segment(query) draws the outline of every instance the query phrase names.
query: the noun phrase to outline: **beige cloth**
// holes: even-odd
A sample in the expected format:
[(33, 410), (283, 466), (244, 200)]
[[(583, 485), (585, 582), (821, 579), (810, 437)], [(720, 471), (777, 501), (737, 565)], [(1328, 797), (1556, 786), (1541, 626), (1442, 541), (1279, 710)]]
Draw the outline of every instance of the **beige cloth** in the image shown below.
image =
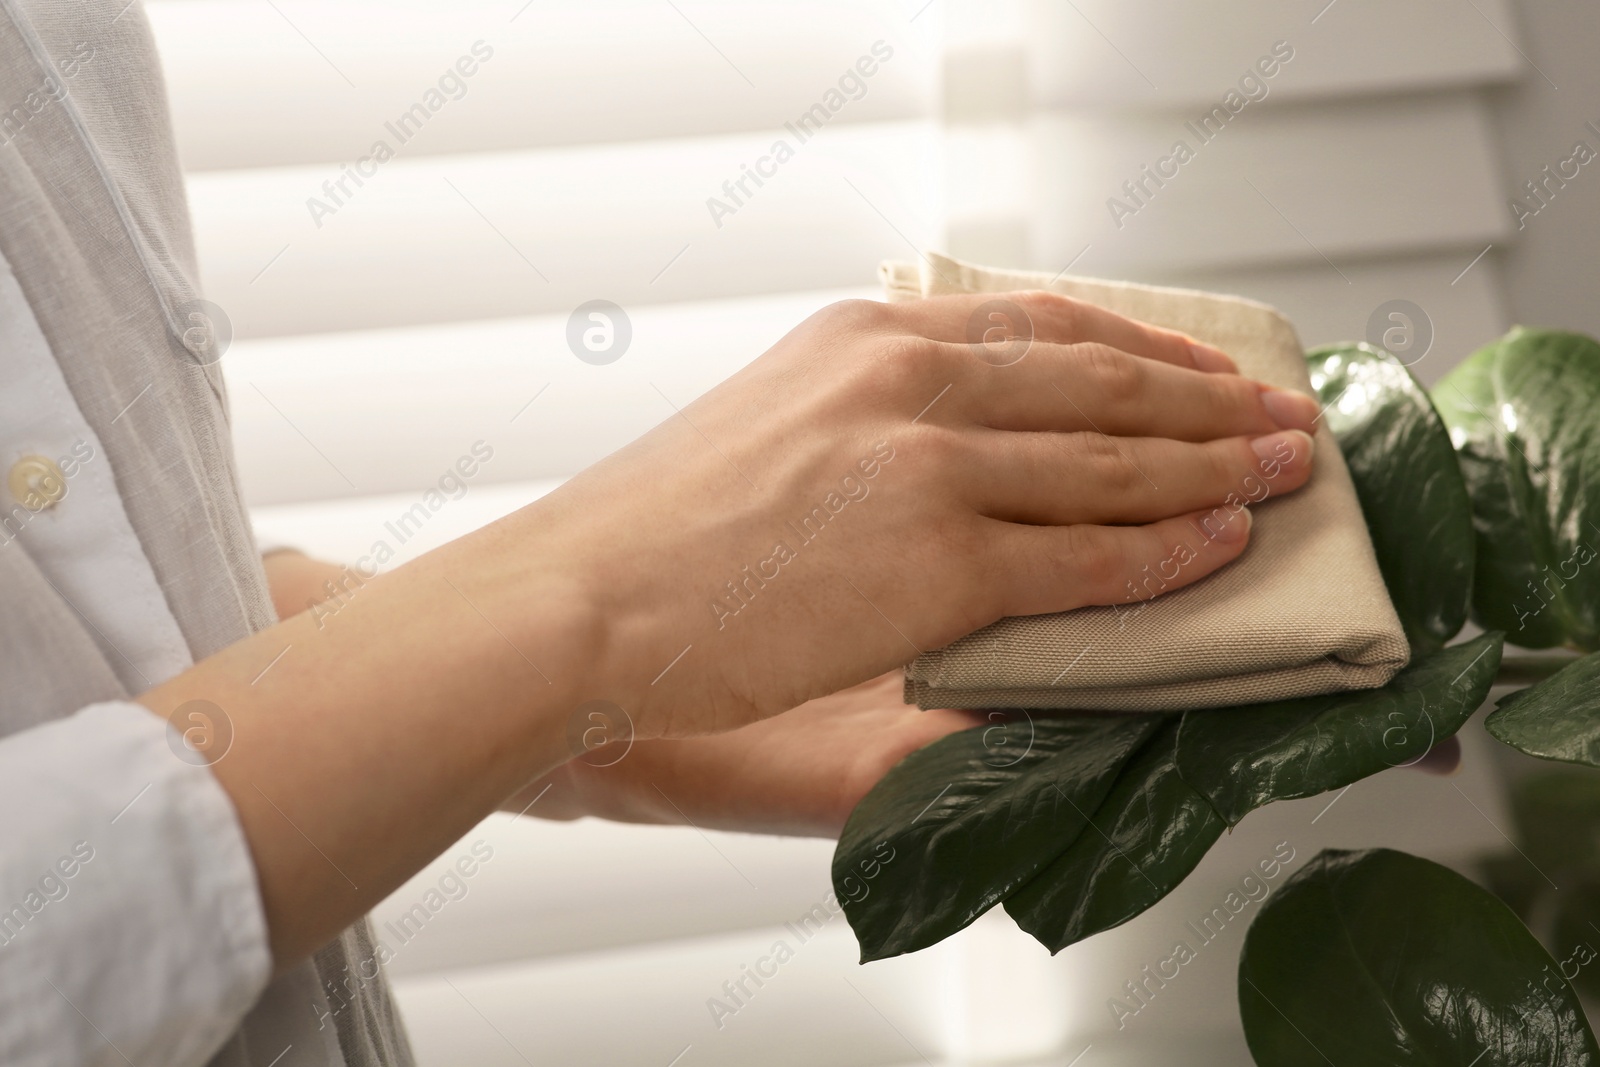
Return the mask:
[[(906, 699), (927, 707), (1005, 707), (1153, 711), (1229, 705), (1385, 685), (1408, 661), (1408, 644), (1383, 583), (1350, 477), (1333, 436), (1319, 428), (1314, 475), (1301, 491), (1250, 505), (1255, 520), (1249, 547), (1240, 559), (1194, 585), (1118, 607), (1095, 607), (1051, 615), (1008, 618), (917, 659), (906, 670)], [(934, 255), (924, 264), (885, 263), (880, 271), (891, 302), (951, 293), (1047, 289), (1183, 333), (1228, 351), (1245, 374), (1273, 385), (1311, 391), (1302, 348), (1291, 324), (1270, 307), (1236, 297), (979, 267)]]

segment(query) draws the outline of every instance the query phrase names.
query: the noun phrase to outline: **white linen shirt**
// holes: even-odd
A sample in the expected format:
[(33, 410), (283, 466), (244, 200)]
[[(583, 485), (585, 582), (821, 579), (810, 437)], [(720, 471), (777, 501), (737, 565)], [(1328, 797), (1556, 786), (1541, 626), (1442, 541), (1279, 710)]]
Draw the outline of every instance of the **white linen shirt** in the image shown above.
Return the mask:
[(126, 0), (0, 0), (0, 814), (0, 1064), (30, 1067), (201, 1067), (408, 1067), (412, 1059), (362, 921), (305, 962), (275, 978), (253, 860), (230, 798), (181, 733), (130, 698), (274, 620), (260, 565), (237, 491), (220, 372), (185, 346), (186, 311), (198, 297), (188, 220), (158, 65), (142, 9)]
[[(0, 811), (10, 814), (0, 864), (0, 1063), (19, 1065), (205, 1064), (230, 1037), (267, 985), (272, 962), (252, 859), (230, 801), (204, 762), (185, 746), (178, 730), (138, 704), (110, 701), (0, 739)], [(56, 462), (66, 494), (36, 512), (8, 495), (0, 512), (0, 551), (26, 552), (90, 628), (131, 693), (158, 684), (191, 665), (188, 649), (126, 515), (102, 445), (80, 413), (9, 266), (0, 256), (0, 455), (6, 475), (35, 456)], [(267, 1065), (344, 1063), (320, 997), (273, 997), (239, 1036), (234, 1062)], [(315, 975), (301, 975), (284, 986), (307, 985), (316, 992)]]

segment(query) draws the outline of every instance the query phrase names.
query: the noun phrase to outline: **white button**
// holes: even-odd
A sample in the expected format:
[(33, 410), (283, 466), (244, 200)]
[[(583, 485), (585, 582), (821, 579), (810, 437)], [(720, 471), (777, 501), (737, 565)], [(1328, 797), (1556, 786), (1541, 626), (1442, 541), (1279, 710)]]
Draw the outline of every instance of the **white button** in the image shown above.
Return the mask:
[(10, 492), (17, 502), (31, 511), (37, 512), (51, 508), (65, 496), (67, 491), (66, 479), (58, 465), (48, 458), (36, 455), (28, 455), (20, 459), (10, 470), (8, 481)]

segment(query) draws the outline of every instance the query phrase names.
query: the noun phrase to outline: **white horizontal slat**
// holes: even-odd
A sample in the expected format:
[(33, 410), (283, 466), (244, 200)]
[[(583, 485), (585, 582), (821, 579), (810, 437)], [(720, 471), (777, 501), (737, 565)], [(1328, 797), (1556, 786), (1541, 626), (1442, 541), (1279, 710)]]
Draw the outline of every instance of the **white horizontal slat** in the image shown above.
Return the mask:
[[(397, 982), (395, 993), (421, 1067), (526, 1067), (530, 1063), (559, 1065), (632, 1064), (687, 1067), (874, 1067), (890, 1064), (943, 1062), (946, 1004), (938, 949), (861, 968), (855, 965), (855, 941), (839, 918), (803, 945), (779, 927), (732, 937)], [(753, 988), (747, 1004), (718, 1029), (705, 1002), (761, 957), (786, 935), (795, 952), (760, 989)]]
[[(1206, 269), (1278, 262), (1321, 262), (1488, 244), (1506, 235), (1510, 221), (1500, 183), (1498, 158), (1483, 106), (1475, 96), (1460, 94), (1240, 112), (1207, 143), (1185, 125), (1199, 117), (1184, 113), (1116, 117), (1060, 113), (1038, 117), (1033, 127), (1039, 217), (1033, 229), (1033, 255), (1040, 264), (1065, 265), (1084, 253), (1074, 272), (1110, 275), (1136, 269)], [(1123, 187), (1169, 154), (1180, 139), (1195, 153), (1188, 163), (1165, 165), (1171, 175), (1135, 200)], [(1136, 211), (1115, 221), (1108, 203), (1114, 197)]]
[[(469, 499), (478, 500), (488, 484), (568, 477), (674, 414), (666, 398), (680, 407), (738, 370), (813, 311), (839, 298), (877, 296), (874, 287), (633, 309), (634, 342), (622, 360), (602, 367), (582, 363), (565, 346), (565, 315), (237, 343), (222, 361), (231, 394), (235, 446), (247, 500), (258, 507), (352, 495), (403, 494), (362, 505), (371, 511), (364, 527), (374, 536), (480, 439), (496, 450), (475, 478)], [(1453, 254), (1404, 260), (1348, 263), (1342, 277), (1321, 261), (1270, 270), (1178, 273), (1128, 272), (1134, 280), (1183, 285), (1248, 296), (1275, 305), (1294, 321), (1307, 347), (1342, 340), (1368, 340), (1368, 322), (1379, 306), (1397, 298), (1412, 301), (1429, 317), (1434, 344), (1412, 369), (1428, 383), (1510, 325), (1499, 294), (1495, 251), (1472, 264), (1479, 249), (1463, 248)]]
[[(641, 827), (592, 821), (567, 824), (501, 814), (486, 821), (373, 911), (375, 930), (395, 952), (391, 973), (404, 976), (778, 926), (804, 915), (829, 892), (830, 841), (720, 833), (705, 836), (690, 827)], [(475, 874), (447, 887), (459, 897), (440, 904), (422, 924), (399, 925), (459, 859), (472, 856), (473, 843), (493, 858), (478, 864)]]
[(1082, 0), (1068, 5), (1051, 0), (1029, 0), (1025, 34), (1035, 102), (1051, 105), (1120, 108), (1217, 102), (1279, 39), (1290, 43), (1295, 57), (1267, 83), (1268, 99), (1286, 100), (1453, 87), (1508, 80), (1526, 67), (1513, 42), (1518, 35), (1508, 0), (1304, 0), (1287, 4), (1277, 0), (1250, 0), (1203, 4), (1174, 0), (1130, 4), (1113, 0)]
[(414, 328), (238, 342), (221, 361), (230, 394), (234, 440), (246, 501), (253, 506), (425, 490), (480, 439), (495, 452), (474, 477), (474, 485), (567, 477), (634, 439), (755, 358), (814, 311), (840, 298), (877, 296), (876, 287), (710, 302), (628, 308), (634, 338), (619, 360), (599, 367), (579, 360), (566, 345), (567, 314)]
[(354, 160), (385, 134), (383, 125), (413, 105), (479, 40), (492, 53), (458, 88), (447, 80), (445, 101), (404, 151), (411, 154), (499, 150), (774, 129), (811, 107), (876, 41), (883, 40), (895, 53), (839, 113), (840, 122), (880, 121), (923, 117), (931, 111), (933, 52), (925, 42), (932, 22), (910, 22), (907, 4), (885, 0), (865, 4), (614, 0), (559, 5), (521, 0), (404, 3), (229, 0), (155, 0), (147, 8), (164, 61), (182, 161), (190, 171)]
[[(1502, 94), (1495, 101), (1496, 130), (1502, 150), (1509, 195), (1538, 213), (1527, 218), (1504, 262), (1507, 297), (1519, 321), (1532, 325), (1570, 329), (1600, 337), (1600, 302), (1595, 299), (1593, 250), (1600, 245), (1600, 182), (1594, 181), (1594, 166), (1582, 166), (1581, 176), (1564, 184), (1546, 178), (1571, 157), (1579, 139), (1593, 149), (1600, 145), (1587, 123), (1600, 119), (1592, 103), (1600, 97), (1600, 67), (1592, 59), (1595, 10), (1585, 6), (1521, 3), (1526, 30), (1525, 51), (1561, 88), (1555, 92), (1541, 79), (1530, 75), (1524, 91)], [(1537, 182), (1546, 205), (1529, 195), (1526, 182)]]
[(238, 336), (292, 334), (568, 311), (599, 297), (627, 305), (859, 284), (873, 280), (878, 260), (928, 244), (939, 218), (936, 133), (930, 124), (913, 122), (829, 127), (804, 144), (789, 136), (795, 154), (729, 216), (714, 219), (706, 201), (773, 148), (770, 133), (505, 154), (396, 159), (384, 165), (333, 215), (315, 225), (306, 204), (336, 172), (324, 166), (202, 174), (188, 181), (206, 296), (226, 310)]
[(388, 570), (531, 503), (561, 484), (558, 480), (495, 484), (473, 481), (465, 494), (452, 499), (422, 523), (411, 522), (398, 535), (385, 524), (395, 523), (418, 503), (420, 493), (389, 494), (250, 508), (250, 514), (261, 550), (295, 548), (322, 559), (351, 563), (373, 553), (376, 542), (383, 541), (394, 554), (379, 570)]

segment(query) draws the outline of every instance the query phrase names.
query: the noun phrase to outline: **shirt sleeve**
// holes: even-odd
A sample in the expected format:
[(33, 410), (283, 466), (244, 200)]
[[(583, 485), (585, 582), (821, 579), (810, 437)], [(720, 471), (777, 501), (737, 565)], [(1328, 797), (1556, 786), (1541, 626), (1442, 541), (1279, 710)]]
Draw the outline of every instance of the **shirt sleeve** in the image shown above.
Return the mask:
[(71, 716), (0, 738), (0, 810), (7, 816), (0, 837), (0, 1063), (11, 1065), (203, 1065), (228, 1038), (265, 988), (272, 966), (254, 863), (231, 801), (203, 760), (183, 744), (176, 730), (143, 706), (119, 702), (92, 705)]

